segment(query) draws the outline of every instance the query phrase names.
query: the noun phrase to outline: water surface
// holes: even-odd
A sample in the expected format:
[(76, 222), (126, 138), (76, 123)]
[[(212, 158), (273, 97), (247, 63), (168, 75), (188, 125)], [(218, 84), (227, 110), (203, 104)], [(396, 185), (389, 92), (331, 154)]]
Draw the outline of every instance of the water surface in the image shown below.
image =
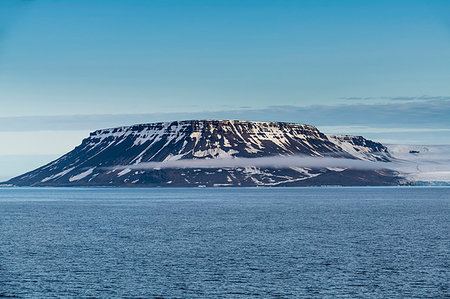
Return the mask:
[(98, 188), (0, 188), (0, 297), (130, 297), (236, 298), (258, 297), (353, 297), (377, 297), (444, 298), (449, 296), (450, 262), (450, 188), (282, 188), (178, 189), (156, 188), (152, 189)]

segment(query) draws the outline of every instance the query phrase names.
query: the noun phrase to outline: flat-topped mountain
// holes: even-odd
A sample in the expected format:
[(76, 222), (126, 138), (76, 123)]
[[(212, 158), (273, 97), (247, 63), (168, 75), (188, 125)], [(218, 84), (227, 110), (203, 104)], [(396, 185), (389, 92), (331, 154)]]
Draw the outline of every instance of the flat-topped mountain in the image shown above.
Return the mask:
[[(341, 135), (327, 135), (322, 133), (314, 126), (292, 123), (227, 120), (191, 120), (145, 124), (99, 130), (94, 132), (73, 150), (60, 158), (42, 167), (12, 179), (6, 183), (18, 186), (204, 186), (306, 186), (329, 185), (397, 185), (402, 181), (395, 172), (386, 169), (369, 167), (347, 167), (343, 161), (388, 162), (392, 159), (387, 148), (381, 144), (361, 137)], [(291, 157), (303, 157), (292, 161), (292, 165), (286, 162)], [(341, 161), (337, 168), (334, 160)], [(277, 159), (284, 159), (280, 164)]]

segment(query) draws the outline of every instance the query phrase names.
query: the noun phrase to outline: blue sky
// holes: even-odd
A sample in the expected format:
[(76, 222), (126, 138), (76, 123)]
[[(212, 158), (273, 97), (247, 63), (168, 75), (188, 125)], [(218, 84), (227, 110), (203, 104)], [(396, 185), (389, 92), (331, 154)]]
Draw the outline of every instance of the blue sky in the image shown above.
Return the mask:
[(357, 134), (384, 142), (450, 144), (450, 1), (244, 1), (181, 1), (15, 0), (2, 0), (0, 4), (0, 137), (2, 141), (0, 149), (1, 178), (17, 174), (70, 150), (90, 131), (98, 128), (142, 122), (191, 118), (237, 118), (253, 120), (277, 120), (314, 124), (326, 132)]

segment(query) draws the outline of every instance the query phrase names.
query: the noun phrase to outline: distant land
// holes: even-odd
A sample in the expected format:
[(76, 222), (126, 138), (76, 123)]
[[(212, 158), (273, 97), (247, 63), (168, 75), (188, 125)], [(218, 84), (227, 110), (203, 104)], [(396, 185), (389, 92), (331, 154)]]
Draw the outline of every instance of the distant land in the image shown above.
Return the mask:
[[(448, 146), (437, 147), (394, 145), (388, 146), (357, 136), (323, 134), (314, 126), (294, 123), (229, 120), (188, 120), (145, 124), (99, 130), (94, 132), (73, 150), (53, 162), (3, 183), (2, 186), (51, 186), (55, 187), (78, 186), (157, 187), (250, 187), (347, 186), (386, 186), (436, 184), (448, 184), (448, 173), (444, 171), (420, 171), (418, 158), (427, 153), (449, 153)], [(431, 179), (427, 178), (423, 173), (431, 174)]]

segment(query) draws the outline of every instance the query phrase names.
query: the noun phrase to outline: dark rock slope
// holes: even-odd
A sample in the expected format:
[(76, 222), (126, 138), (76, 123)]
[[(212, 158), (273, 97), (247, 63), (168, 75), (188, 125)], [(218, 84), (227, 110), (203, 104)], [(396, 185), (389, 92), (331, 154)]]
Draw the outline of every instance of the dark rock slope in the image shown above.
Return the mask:
[[(177, 165), (177, 162), (214, 160), (227, 161), (244, 157), (247, 162), (249, 158), (298, 156), (346, 158), (356, 160), (389, 162), (391, 158), (387, 148), (381, 144), (360, 137), (336, 135), (325, 135), (313, 126), (299, 124), (276, 122), (260, 122), (229, 120), (192, 120), (136, 125), (95, 131), (76, 148), (60, 158), (42, 167), (12, 179), (6, 183), (18, 186), (170, 186), (178, 187), (191, 186), (308, 186), (331, 185), (396, 185), (400, 183), (400, 179), (394, 172), (387, 169), (355, 169), (343, 167), (311, 166), (292, 165), (292, 167), (248, 166), (236, 166), (210, 167)], [(149, 162), (160, 162), (158, 167)], [(164, 167), (165, 163), (172, 163), (170, 167)]]

